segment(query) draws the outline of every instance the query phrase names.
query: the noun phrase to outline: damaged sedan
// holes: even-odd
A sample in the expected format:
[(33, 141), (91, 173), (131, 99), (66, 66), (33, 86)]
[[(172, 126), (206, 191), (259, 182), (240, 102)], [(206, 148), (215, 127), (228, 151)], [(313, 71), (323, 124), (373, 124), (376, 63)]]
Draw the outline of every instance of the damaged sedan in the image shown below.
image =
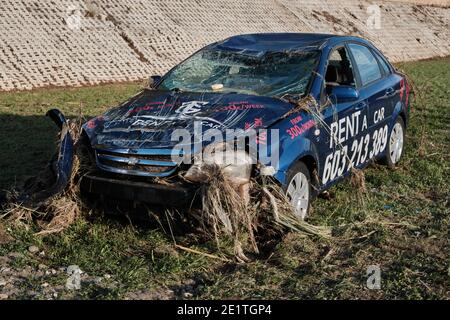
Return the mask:
[[(85, 123), (82, 129), (82, 138), (88, 149), (93, 169), (81, 176), (80, 185), (82, 192), (110, 198), (158, 205), (187, 207), (192, 204), (199, 186), (206, 177), (209, 164), (219, 166), (246, 201), (250, 180), (256, 176), (272, 176), (283, 189), (298, 218), (303, 219), (307, 216), (311, 199), (356, 170), (364, 168), (373, 160), (379, 160), (391, 167), (395, 166), (402, 156), (409, 110), (409, 87), (405, 76), (395, 70), (379, 50), (366, 40), (354, 37), (318, 34), (281, 33), (239, 35), (209, 45), (195, 53), (163, 76), (152, 76), (150, 86), (119, 106)], [(57, 189), (62, 187), (71, 174), (73, 149), (69, 131), (65, 130), (60, 148)], [(49, 112), (64, 131), (66, 123), (64, 117), (55, 109)]]

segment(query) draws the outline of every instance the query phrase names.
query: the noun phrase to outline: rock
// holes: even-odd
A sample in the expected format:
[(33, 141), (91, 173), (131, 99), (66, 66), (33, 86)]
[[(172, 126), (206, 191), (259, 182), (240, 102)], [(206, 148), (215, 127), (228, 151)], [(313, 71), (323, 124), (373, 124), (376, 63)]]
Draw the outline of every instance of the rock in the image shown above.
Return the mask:
[(45, 282), (46, 283), (41, 284), (41, 287), (45, 288), (49, 286), (49, 284)]
[(111, 275), (107, 274), (105, 274), (104, 277), (106, 279), (110, 279), (111, 277)]
[(24, 255), (22, 253), (18, 252), (12, 252), (8, 254), (8, 257), (12, 260), (16, 260), (24, 258)]
[(6, 294), (0, 294), (0, 300), (5, 300), (9, 298), (10, 297)]
[(39, 264), (38, 267), (38, 269), (43, 270), (47, 269), (48, 267), (44, 264)]
[(23, 270), (27, 272), (33, 272), (34, 270), (34, 268), (32, 266), (28, 265), (27, 265), (23, 267)]
[(5, 280), (1, 279), (0, 280), (0, 287), (5, 286), (7, 283)]
[(36, 292), (32, 290), (30, 291), (29, 291), (25, 294), (29, 297), (34, 298), (38, 298), (39, 294)]
[(184, 298), (188, 299), (193, 297), (193, 294), (189, 292), (184, 292), (183, 295)]
[(33, 245), (28, 248), (28, 249), (30, 253), (35, 253), (39, 251), (39, 248), (36, 246)]
[[(11, 260), (11, 258), (7, 256), (0, 256), (0, 266), (4, 266), (8, 265)], [(2, 267), (1, 267), (0, 270), (4, 268)]]
[(96, 277), (94, 280), (94, 282), (95, 284), (100, 285), (102, 283), (103, 279), (102, 277)]
[(127, 293), (125, 297), (126, 300), (167, 300), (174, 299), (174, 292), (171, 290), (166, 290), (162, 289), (164, 290), (143, 290), (136, 292)]
[(171, 297), (172, 297), (176, 294), (175, 293), (173, 290), (169, 289), (167, 289), (166, 292), (167, 295)]
[(66, 270), (67, 274), (71, 275), (71, 274), (75, 273), (79, 273), (79, 274), (83, 273), (81, 269), (80, 269), (78, 265), (71, 265), (69, 266), (68, 266)]

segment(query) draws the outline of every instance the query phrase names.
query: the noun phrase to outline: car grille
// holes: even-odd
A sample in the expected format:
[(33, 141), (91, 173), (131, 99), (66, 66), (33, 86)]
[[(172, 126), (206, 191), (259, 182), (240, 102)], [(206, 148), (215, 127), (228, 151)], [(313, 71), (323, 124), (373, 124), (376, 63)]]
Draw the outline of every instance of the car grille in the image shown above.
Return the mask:
[(126, 149), (116, 149), (110, 150), (96, 149), (96, 158), (98, 167), (103, 170), (111, 172), (140, 176), (162, 177), (170, 175), (176, 171), (178, 164), (172, 161), (171, 156), (171, 149), (140, 149), (136, 150)]

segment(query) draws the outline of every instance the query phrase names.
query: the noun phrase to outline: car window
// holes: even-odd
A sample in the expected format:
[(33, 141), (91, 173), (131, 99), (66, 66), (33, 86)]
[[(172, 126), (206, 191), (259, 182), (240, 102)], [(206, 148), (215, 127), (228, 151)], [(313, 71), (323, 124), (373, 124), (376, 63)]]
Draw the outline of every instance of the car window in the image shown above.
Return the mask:
[(325, 77), (325, 84), (326, 94), (330, 94), (333, 87), (338, 86), (355, 86), (354, 73), (352, 64), (346, 49), (345, 47), (340, 47), (333, 50), (329, 57), (328, 64)]
[(385, 59), (379, 54), (376, 52), (373, 53), (376, 55), (385, 74), (389, 74), (391, 73), (390, 68), (387, 63)]
[(361, 80), (363, 86), (368, 84), (382, 77), (381, 71), (378, 63), (375, 57), (367, 47), (353, 43), (348, 45), (352, 53), (358, 68)]
[(334, 49), (330, 55), (329, 60), (330, 61), (342, 61), (341, 54), (340, 56), (339, 50), (341, 49)]

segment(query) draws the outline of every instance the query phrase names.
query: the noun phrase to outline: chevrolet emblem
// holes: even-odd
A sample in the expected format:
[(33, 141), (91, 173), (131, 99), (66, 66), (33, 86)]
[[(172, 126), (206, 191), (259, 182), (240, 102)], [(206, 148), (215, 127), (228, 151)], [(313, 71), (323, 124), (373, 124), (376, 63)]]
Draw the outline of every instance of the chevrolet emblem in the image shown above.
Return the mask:
[(127, 164), (130, 165), (135, 165), (140, 161), (136, 158), (130, 158), (127, 160)]

